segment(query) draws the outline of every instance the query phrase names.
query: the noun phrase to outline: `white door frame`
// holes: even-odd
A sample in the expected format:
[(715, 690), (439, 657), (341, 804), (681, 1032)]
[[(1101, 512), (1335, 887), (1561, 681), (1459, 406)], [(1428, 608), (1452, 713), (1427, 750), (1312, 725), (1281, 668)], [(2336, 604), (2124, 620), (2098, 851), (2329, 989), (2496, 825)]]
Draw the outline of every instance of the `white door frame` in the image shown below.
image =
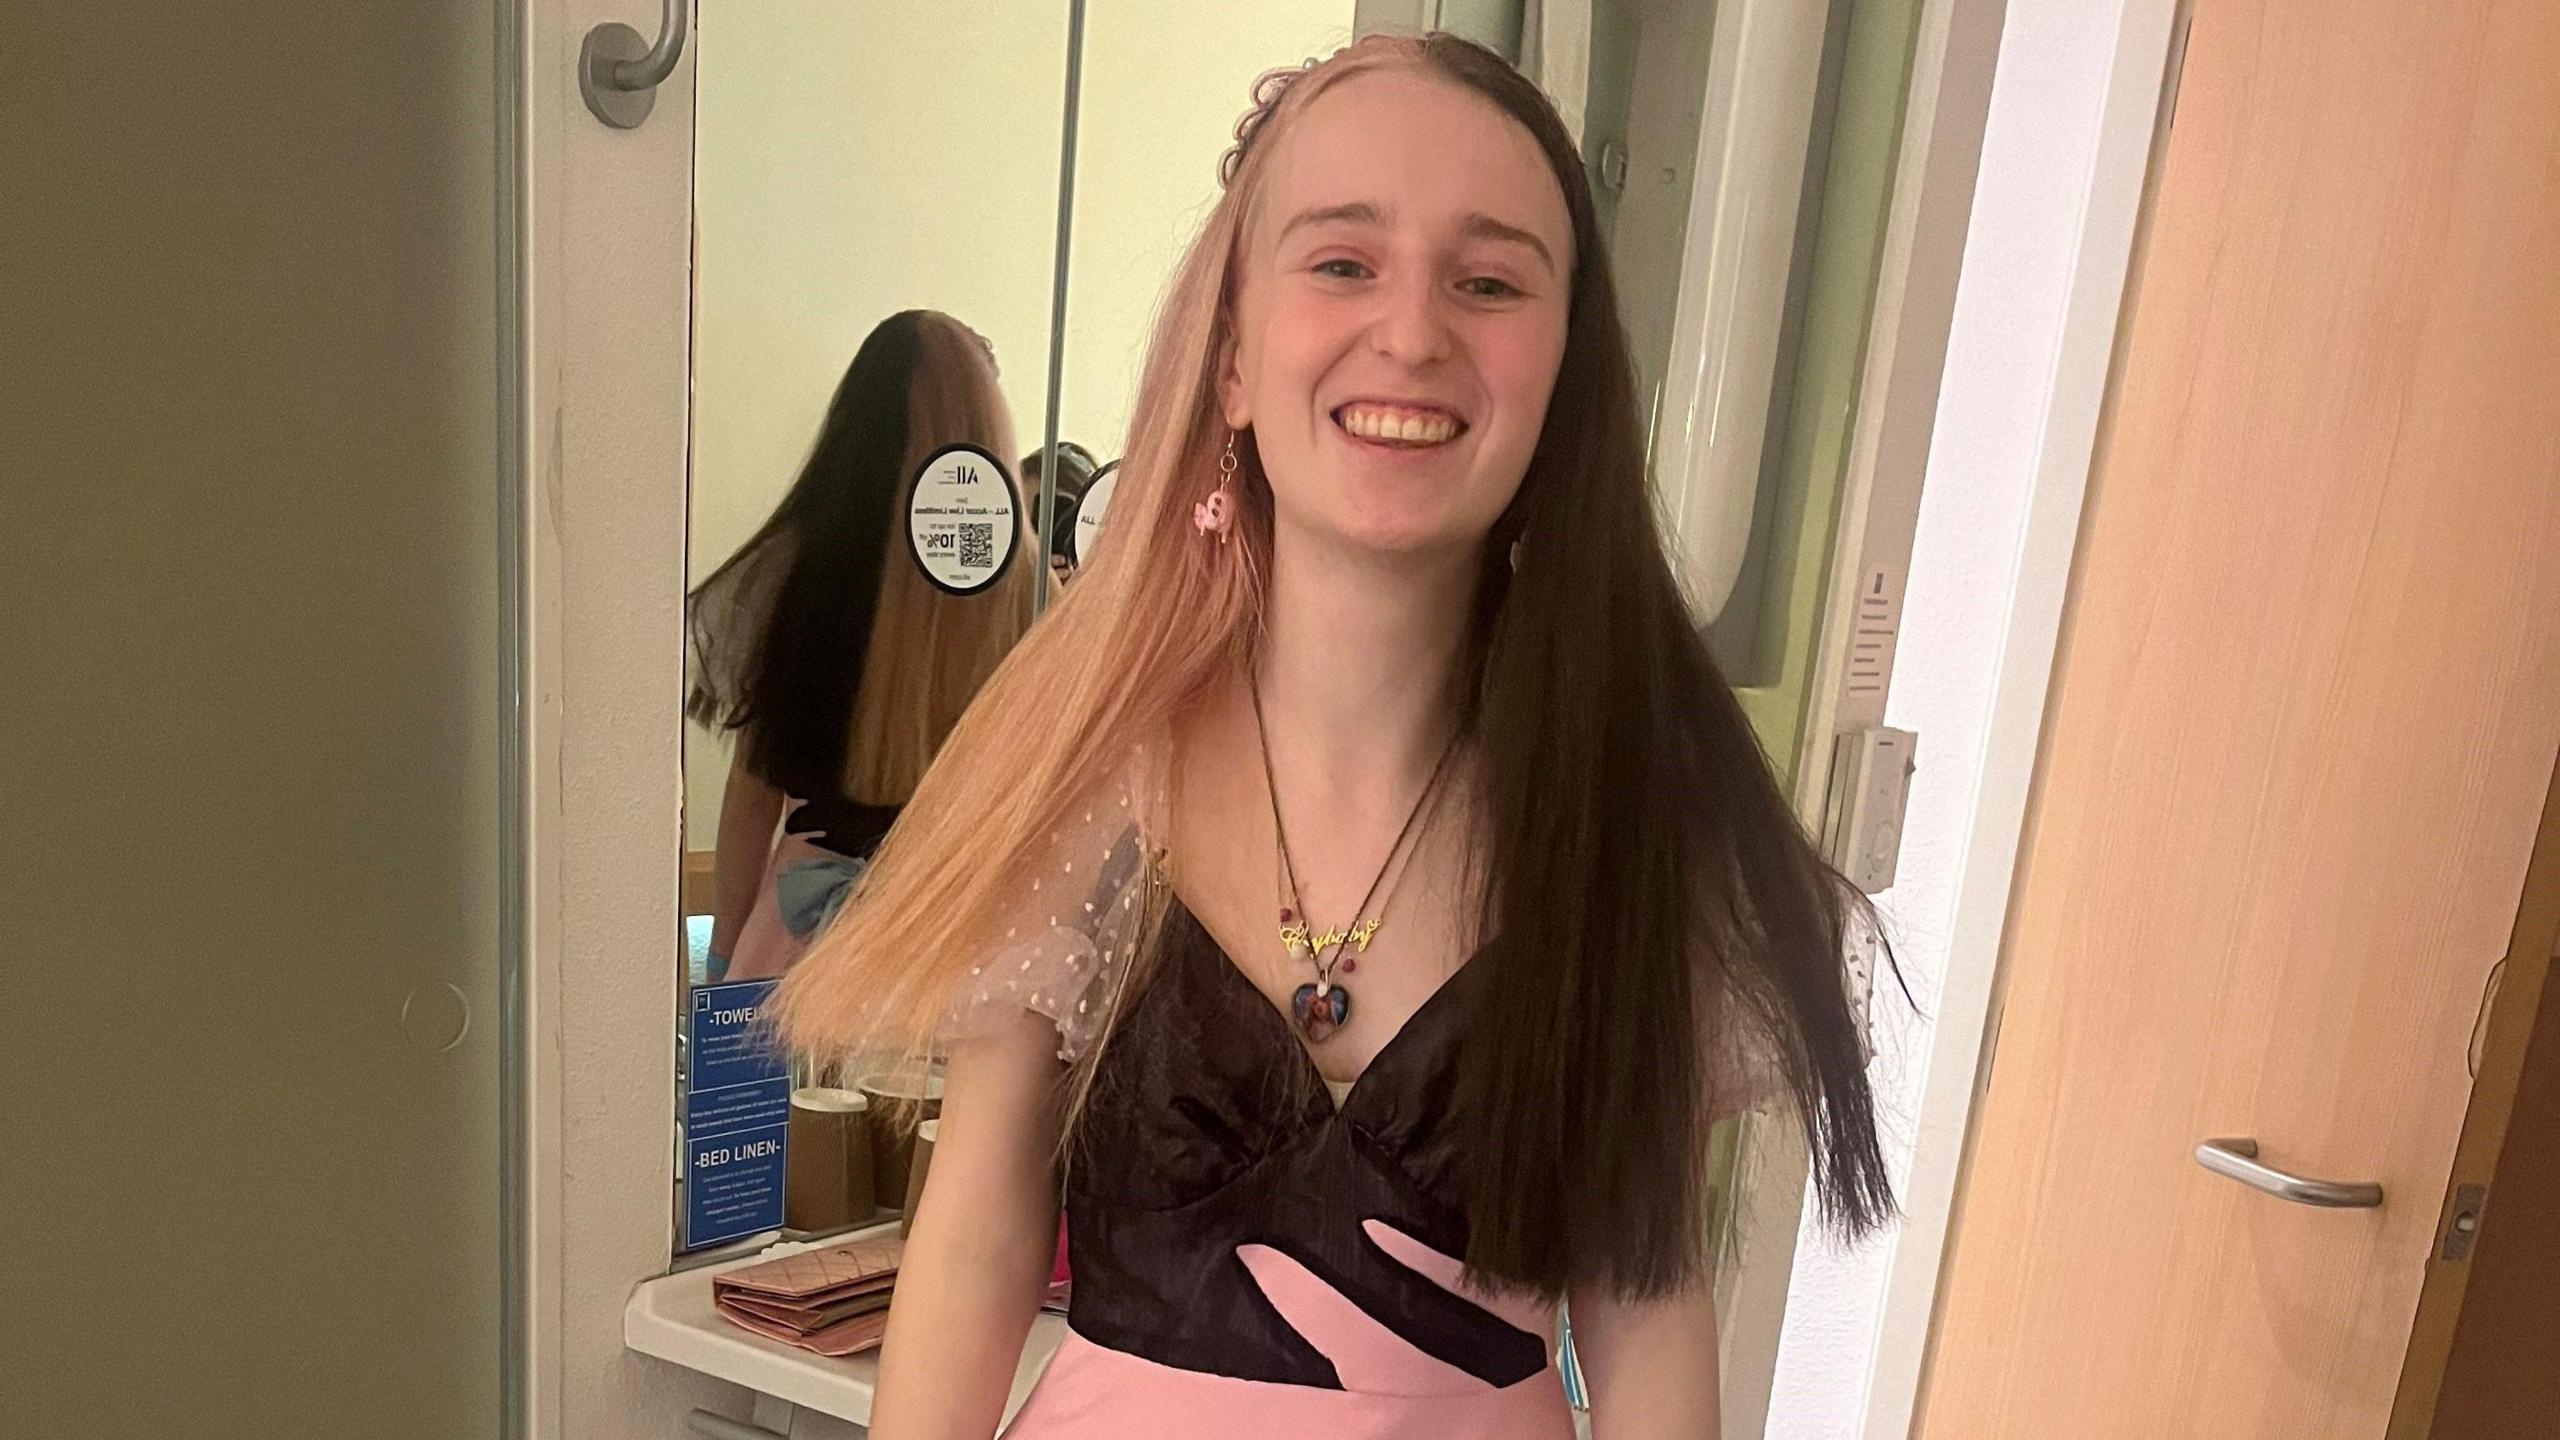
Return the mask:
[[(2157, 132), (2177, 0), (2124, 0), (2117, 8), (2094, 138), (2072, 174), (2040, 170), (2036, 117), (2011, 113), (1996, 81), (1984, 163), (1993, 185), (2060, 181), (2060, 195), (1987, 188), (1975, 216), (1985, 245), (1976, 254), (1986, 280), (1999, 273), (2003, 226), (2048, 230), (2043, 206), (2077, 217), (2067, 261), (2049, 293), (2025, 297), (2058, 315), (2048, 366), (2029, 370), (2026, 355), (1968, 354), (1972, 366), (2005, 365), (2042, 383), (2034, 412), (2043, 416), (2032, 454), (2032, 489), (2011, 586), (2011, 600), (1950, 937), (1951, 954), (1967, 958), (1942, 997), (1918, 1132), (1924, 1139), (1903, 1190), (1907, 1219), (1897, 1238), (1880, 1320), (1866, 1435), (1906, 1438), (1914, 1420), (1944, 1255), (1953, 1227), (1964, 1142), (1985, 1069), (1994, 971), (2010, 902), (2075, 548), (2111, 373), (2144, 190)], [(1941, 436), (1952, 443), (2006, 420), (2005, 398), (1968, 389), (1940, 418)], [(2013, 6), (2012, 34), (2023, 41), (2063, 26), (2102, 27), (2102, 16), (2066, 17)], [(1959, 321), (2001, 326), (2001, 287), (1975, 284), (1971, 296), (1960, 290)], [(2034, 77), (2010, 71), (2018, 85)]]
[(1964, 1150), (1990, 1036), (1992, 984), (2021, 842), (2066, 593), (2160, 111), (2177, 0), (2093, 0), (2077, 6), (2010, 4), (2005, 15), (1928, 468), (1928, 503), (1955, 513), (1988, 496), (2017, 526), (1991, 536), (1924, 520), (1914, 563), (1998, 596), (1996, 624), (1973, 645), (1926, 643), (1925, 595), (1907, 608), (1897, 670), (1972, 662), (1979, 685), (1899, 684), (1891, 723), (1922, 729), (1924, 764), (1959, 772), (1932, 815), (1916, 789), (1905, 844), (1942, 844), (1948, 852), (1926, 893), (1889, 892), (1888, 909), (1915, 922), (1902, 932), (1907, 963), (1930, 972), (1928, 1016), (1883, 1031), (1879, 1077), (1904, 1219), (1858, 1256), (1828, 1256), (1794, 1270), (1791, 1324), (1782, 1339), (1778, 1394), (1848, 1401), (1778, 1415), (1769, 1437), (1836, 1437), (1846, 1416), (1865, 1440), (1905, 1440), (1914, 1419)]
[(528, 1073), (524, 1111), (528, 1377), (524, 1434), (536, 1440), (670, 1433), (694, 1407), (745, 1419), (752, 1403), (745, 1391), (625, 1352), (621, 1316), (632, 1287), (666, 1270), (674, 1209), (674, 1056), (681, 855), (681, 611), (685, 564), (694, 44), (690, 41), (639, 128), (609, 129), (588, 112), (574, 81), (579, 47), (590, 26), (616, 20), (653, 37), (661, 21), (658, 0), (525, 0), (522, 275), (525, 513), (523, 517), (526, 972), (521, 1018)]

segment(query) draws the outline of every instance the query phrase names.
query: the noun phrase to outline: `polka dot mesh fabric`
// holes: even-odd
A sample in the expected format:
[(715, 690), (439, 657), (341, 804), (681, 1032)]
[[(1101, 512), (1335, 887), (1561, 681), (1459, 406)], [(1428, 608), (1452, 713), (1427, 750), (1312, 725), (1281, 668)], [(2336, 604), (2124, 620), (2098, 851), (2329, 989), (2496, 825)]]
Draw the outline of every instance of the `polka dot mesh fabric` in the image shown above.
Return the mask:
[(947, 1014), (946, 1041), (991, 1033), (1027, 1010), (1050, 1019), (1060, 1035), (1059, 1057), (1072, 1062), (1101, 1034), (1143, 937), (1147, 908), (1146, 881), (1158, 859), (1165, 786), (1161, 752), (1150, 750), (1133, 759), (1112, 782), (1070, 810), (1067, 819), (1052, 831), (1044, 860), (1020, 878), (1019, 896), (996, 933), (986, 958), (971, 967)]

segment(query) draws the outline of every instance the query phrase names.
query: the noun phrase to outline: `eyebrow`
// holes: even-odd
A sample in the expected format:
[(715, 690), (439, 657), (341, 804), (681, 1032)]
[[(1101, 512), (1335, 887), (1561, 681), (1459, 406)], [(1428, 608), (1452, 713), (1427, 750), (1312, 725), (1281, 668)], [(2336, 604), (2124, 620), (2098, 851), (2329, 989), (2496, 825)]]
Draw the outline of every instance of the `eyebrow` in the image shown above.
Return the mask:
[[(1285, 242), (1289, 235), (1302, 227), (1329, 224), (1383, 225), (1385, 216), (1379, 207), (1369, 202), (1352, 202), (1343, 204), (1309, 208), (1292, 217), (1281, 229), (1274, 243)], [(1521, 245), (1535, 252), (1551, 274), (1556, 271), (1556, 262), (1548, 245), (1534, 233), (1477, 211), (1466, 218), (1461, 232), (1465, 237)]]
[(1523, 245), (1534, 250), (1551, 274), (1556, 270), (1556, 262), (1547, 245), (1533, 233), (1479, 212), (1469, 215), (1462, 232), (1468, 237)]
[(1310, 208), (1299, 213), (1283, 225), (1274, 243), (1284, 241), (1295, 231), (1306, 226), (1340, 223), (1374, 225), (1383, 224), (1383, 215), (1377, 206), (1366, 202), (1354, 202), (1338, 205)]

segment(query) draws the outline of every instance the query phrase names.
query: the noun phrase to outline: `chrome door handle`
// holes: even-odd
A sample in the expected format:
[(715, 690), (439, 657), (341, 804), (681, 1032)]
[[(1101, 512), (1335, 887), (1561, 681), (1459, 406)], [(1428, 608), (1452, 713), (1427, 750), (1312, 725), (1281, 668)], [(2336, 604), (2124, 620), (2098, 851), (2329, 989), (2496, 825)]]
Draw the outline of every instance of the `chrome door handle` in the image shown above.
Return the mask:
[(2197, 1162), (2208, 1170), (2284, 1200), (2317, 1207), (2340, 1208), (2372, 1208), (2381, 1205), (2384, 1191), (2378, 1183), (2336, 1181), (2306, 1178), (2260, 1163), (2258, 1142), (2249, 1138), (2220, 1138), (2199, 1143), (2194, 1154)]
[(655, 89), (673, 73), (685, 43), (691, 0), (662, 0), (662, 28), (655, 42), (644, 42), (638, 31), (614, 21), (595, 26), (586, 35), (579, 55), (579, 86), (588, 107), (602, 123), (618, 128), (637, 128), (652, 111)]

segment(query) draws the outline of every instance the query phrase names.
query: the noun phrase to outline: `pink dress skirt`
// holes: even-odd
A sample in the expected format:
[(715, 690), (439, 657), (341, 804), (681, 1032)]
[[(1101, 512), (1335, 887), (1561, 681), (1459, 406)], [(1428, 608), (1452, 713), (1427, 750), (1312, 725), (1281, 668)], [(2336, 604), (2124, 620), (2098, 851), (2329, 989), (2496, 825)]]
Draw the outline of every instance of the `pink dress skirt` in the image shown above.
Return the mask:
[[(1552, 1364), (1526, 1379), (1497, 1387), (1421, 1351), (1281, 1253), (1248, 1245), (1237, 1254), (1259, 1289), (1297, 1333), (1327, 1357), (1340, 1377), (1342, 1389), (1243, 1379), (1166, 1365), (1094, 1343), (1072, 1332), (1005, 1434), (1008, 1440), (1405, 1440), (1566, 1440), (1576, 1435), (1558, 1368)], [(1534, 1307), (1472, 1292), (1458, 1279), (1459, 1265), (1378, 1221), (1363, 1227), (1384, 1253), (1491, 1314), (1533, 1333), (1552, 1333), (1553, 1316)]]
[(1569, 1440), (1576, 1434), (1557, 1373), (1552, 1368), (1527, 1381), (1473, 1395), (1397, 1395), (1243, 1380), (1168, 1367), (1093, 1344), (1071, 1333), (1031, 1397), (1004, 1434), (1008, 1440), (1329, 1440)]

